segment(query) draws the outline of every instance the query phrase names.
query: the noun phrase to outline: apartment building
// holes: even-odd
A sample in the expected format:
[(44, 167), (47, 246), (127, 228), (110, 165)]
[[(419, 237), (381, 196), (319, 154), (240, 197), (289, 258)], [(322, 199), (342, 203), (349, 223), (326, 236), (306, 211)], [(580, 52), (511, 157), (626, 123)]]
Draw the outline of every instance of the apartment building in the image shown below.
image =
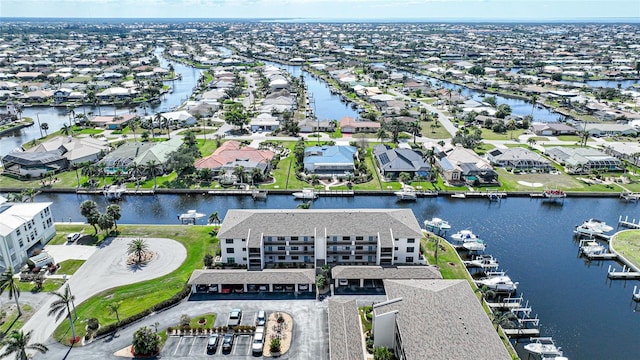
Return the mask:
[(327, 264), (332, 265), (416, 265), (420, 263), (420, 242), (422, 232), (417, 220), (410, 209), (289, 209), (287, 210), (229, 210), (221, 226), (218, 236), (221, 245), (222, 259), (223, 263), (246, 265), (248, 270), (259, 270), (281, 266), (302, 266), (310, 268)]
[(21, 267), (28, 258), (29, 251), (37, 245), (43, 245), (53, 238), (56, 233), (50, 208), (52, 203), (48, 202), (40, 203), (15, 203), (7, 202), (5, 198), (0, 197), (0, 272), (11, 267), (15, 272)]

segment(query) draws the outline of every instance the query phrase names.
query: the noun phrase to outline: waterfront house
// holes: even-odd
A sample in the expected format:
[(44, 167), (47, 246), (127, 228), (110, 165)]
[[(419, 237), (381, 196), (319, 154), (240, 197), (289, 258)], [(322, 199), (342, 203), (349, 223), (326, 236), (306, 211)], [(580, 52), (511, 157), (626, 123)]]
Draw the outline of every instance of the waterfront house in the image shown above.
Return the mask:
[(101, 127), (110, 130), (120, 130), (127, 126), (131, 121), (138, 118), (138, 115), (126, 114), (118, 114), (120, 115), (112, 116), (105, 115), (103, 116), (95, 116), (88, 121), (93, 125), (97, 127)]
[(569, 135), (573, 135), (577, 134), (578, 130), (572, 126), (562, 123), (532, 123), (529, 129), (530, 131), (539, 136), (548, 136)]
[(207, 168), (212, 170), (212, 175), (215, 178), (225, 175), (231, 175), (237, 166), (243, 167), (245, 173), (251, 174), (254, 169), (259, 169), (262, 174), (267, 174), (270, 167), (270, 163), (274, 156), (273, 152), (269, 150), (261, 150), (246, 146), (237, 141), (226, 141), (209, 156), (200, 159), (195, 162), (195, 168), (200, 169)]
[(365, 133), (373, 133), (377, 132), (380, 128), (381, 124), (377, 122), (369, 121), (358, 121), (351, 117), (347, 116), (340, 119), (340, 124), (341, 132), (346, 134)]
[(96, 97), (102, 101), (110, 101), (114, 99), (119, 101), (122, 100), (134, 98), (137, 94), (137, 90), (129, 89), (121, 87), (112, 87), (104, 90), (96, 94)]
[(623, 165), (620, 160), (597, 149), (585, 147), (578, 148), (560, 147), (553, 147), (545, 149), (545, 155), (546, 155), (564, 167), (566, 172), (570, 174), (590, 174), (593, 170), (600, 171), (619, 171), (623, 170)]
[(143, 151), (136, 156), (133, 161), (135, 164), (143, 166), (152, 162), (159, 164), (165, 167), (169, 159), (171, 153), (178, 151), (183, 142), (182, 137), (175, 137), (165, 141), (153, 143), (153, 146)]
[(323, 132), (334, 132), (336, 127), (336, 122), (332, 120), (320, 120), (322, 121), (311, 119), (305, 119), (298, 122), (299, 130), (302, 133), (308, 133), (320, 131)]
[(105, 172), (109, 174), (114, 174), (118, 172), (126, 173), (129, 166), (136, 158), (154, 145), (154, 143), (148, 142), (128, 142), (119, 146), (103, 158), (100, 162), (105, 164)]
[(549, 160), (531, 150), (521, 147), (515, 147), (513, 148), (496, 148), (487, 152), (485, 156), (492, 164), (503, 167), (509, 167), (515, 169), (523, 170), (534, 169), (538, 171), (548, 171), (552, 169), (552, 165)]
[(308, 172), (324, 177), (344, 176), (348, 174), (353, 174), (355, 170), (355, 164), (354, 159), (357, 153), (357, 149), (352, 146), (332, 146), (325, 145), (308, 147), (304, 150), (304, 169)]
[(498, 175), (487, 160), (476, 154), (473, 150), (467, 149), (458, 144), (454, 148), (450, 149), (445, 152), (438, 152), (436, 164), (440, 173), (445, 181), (451, 184), (455, 184), (460, 185), (464, 184), (474, 186), (499, 186)]
[(191, 126), (196, 124), (196, 120), (194, 116), (189, 113), (190, 112), (183, 110), (178, 111), (162, 113), (162, 116), (167, 120), (168, 124), (179, 127), (187, 126)]
[(25, 151), (34, 153), (43, 152), (58, 151), (59, 154), (68, 160), (68, 165), (71, 166), (77, 164), (88, 162), (96, 162), (103, 156), (110, 151), (110, 146), (106, 140), (101, 140), (93, 138), (78, 138), (62, 136), (56, 136)]
[(36, 152), (18, 151), (13, 151), (3, 157), (2, 162), (6, 173), (14, 175), (20, 178), (37, 178), (51, 172), (58, 172), (68, 168), (68, 160), (63, 156), (59, 150), (53, 150), (51, 151)]
[(429, 178), (431, 170), (430, 166), (423, 158), (421, 154), (411, 149), (403, 148), (399, 148), (391, 149), (381, 144), (373, 148), (373, 153), (381, 173), (385, 178), (393, 180), (398, 178), (401, 173), (409, 173), (412, 177), (419, 176), (425, 179)]
[(581, 126), (583, 129), (589, 133), (589, 135), (597, 137), (618, 136), (637, 136), (638, 132), (633, 126), (625, 124), (603, 124), (605, 123), (593, 124), (589, 123)]
[(0, 271), (4, 271), (10, 267), (14, 272), (18, 272), (21, 267), (27, 260), (35, 248), (41, 248), (56, 235), (56, 231), (51, 211), (51, 202), (10, 203), (0, 195)]

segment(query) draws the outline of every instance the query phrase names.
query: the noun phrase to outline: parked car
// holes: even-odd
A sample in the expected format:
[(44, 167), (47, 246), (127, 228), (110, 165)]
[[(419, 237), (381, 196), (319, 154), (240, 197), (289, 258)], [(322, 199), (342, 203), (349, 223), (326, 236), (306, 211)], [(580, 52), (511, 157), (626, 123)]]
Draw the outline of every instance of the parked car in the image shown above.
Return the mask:
[(264, 340), (264, 327), (257, 327), (254, 335), (254, 339), (252, 345), (252, 350), (253, 354), (260, 354), (263, 352)]
[(224, 335), (224, 336), (222, 344), (222, 348), (223, 352), (230, 352), (232, 348), (234, 340), (234, 336), (233, 333), (228, 333)]
[(216, 352), (218, 345), (219, 339), (218, 334), (214, 333), (209, 336), (207, 346), (207, 353), (212, 354)]
[(307, 291), (308, 289), (308, 284), (299, 284), (298, 286), (298, 290), (301, 291)]
[(260, 310), (258, 313), (256, 321), (256, 325), (259, 326), (264, 326), (266, 322), (266, 315), (264, 310)]
[(346, 279), (340, 279), (339, 282), (339, 286), (347, 286), (349, 285), (349, 281)]
[(73, 242), (77, 240), (81, 237), (81, 234), (79, 233), (71, 233), (67, 235), (66, 238), (68, 242)]
[(228, 322), (227, 326), (232, 327), (239, 325), (240, 325), (241, 320), (242, 316), (242, 312), (241, 309), (237, 309), (232, 309), (229, 315)]

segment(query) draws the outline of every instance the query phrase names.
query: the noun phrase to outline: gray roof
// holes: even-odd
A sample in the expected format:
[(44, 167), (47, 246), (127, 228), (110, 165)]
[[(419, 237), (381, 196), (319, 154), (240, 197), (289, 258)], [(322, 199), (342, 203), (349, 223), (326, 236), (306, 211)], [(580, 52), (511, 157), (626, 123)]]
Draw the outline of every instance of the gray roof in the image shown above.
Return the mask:
[(289, 209), (283, 210), (272, 209), (268, 210), (228, 210), (218, 234), (219, 239), (247, 239), (248, 247), (260, 247), (259, 240), (264, 236), (307, 236), (322, 237), (336, 235), (378, 236), (383, 247), (393, 246), (393, 238), (419, 238), (423, 237), (421, 228), (411, 209)]
[(360, 326), (360, 322), (357, 305), (355, 299), (333, 298), (328, 301), (329, 345), (329, 360), (363, 360), (362, 332)]
[(63, 155), (62, 157), (59, 150), (53, 150), (55, 151), (35, 152), (12, 152), (3, 157), (3, 162), (13, 162), (25, 166), (34, 166), (44, 164), (49, 164), (64, 160)]
[(261, 271), (249, 271), (245, 269), (220, 270), (216, 269), (202, 269), (200, 270), (194, 270), (188, 282), (189, 285), (218, 284), (224, 285), (245, 284), (311, 284), (315, 283), (315, 269), (265, 269)]
[(388, 300), (401, 298), (401, 300), (374, 306), (374, 314), (381, 314), (397, 310), (396, 324), (402, 340), (403, 349), (407, 359), (456, 360), (477, 359), (508, 360), (510, 357), (477, 298), (466, 280), (383, 280)]
[(388, 172), (388, 171), (395, 172), (428, 172), (430, 169), (430, 165), (424, 160), (420, 154), (413, 150), (400, 148), (392, 149), (388, 149), (383, 145), (379, 145), (374, 148), (374, 154), (378, 161), (378, 163), (383, 171)]
[(437, 268), (432, 266), (397, 266), (393, 267), (371, 266), (334, 266), (331, 271), (331, 277), (334, 279), (443, 279)]

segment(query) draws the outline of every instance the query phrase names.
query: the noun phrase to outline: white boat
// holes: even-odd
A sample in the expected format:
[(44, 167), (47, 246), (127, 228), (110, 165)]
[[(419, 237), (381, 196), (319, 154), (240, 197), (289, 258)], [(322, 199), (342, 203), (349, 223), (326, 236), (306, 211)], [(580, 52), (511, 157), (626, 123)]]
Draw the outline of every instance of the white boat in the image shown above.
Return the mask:
[(317, 192), (312, 188), (305, 188), (301, 190), (303, 191), (298, 192), (294, 192), (292, 195), (297, 199), (316, 199), (318, 196)]
[(426, 230), (432, 231), (436, 230), (439, 231), (443, 231), (451, 229), (451, 228), (450, 224), (446, 221), (442, 219), (435, 217), (429, 220), (425, 220), (424, 223)]
[(266, 189), (252, 189), (252, 198), (255, 200), (265, 200), (267, 197), (268, 193)]
[(472, 258), (474, 260), (464, 261), (465, 267), (474, 267), (486, 269), (498, 269), (499, 265), (498, 261), (490, 255), (482, 255)]
[(603, 221), (596, 219), (592, 218), (584, 222), (582, 225), (585, 226), (592, 228), (597, 229), (604, 233), (612, 231), (614, 229), (613, 227), (608, 225)]
[(507, 293), (515, 292), (517, 289), (518, 282), (513, 282), (510, 277), (501, 273), (497, 273), (503, 275), (492, 275), (488, 277), (480, 279), (475, 281), (477, 286), (481, 287), (485, 286), (490, 289), (497, 292), (509, 292)]
[(182, 214), (178, 217), (181, 222), (184, 223), (191, 223), (195, 224), (197, 220), (201, 218), (206, 216), (205, 214), (201, 213), (199, 213), (195, 210), (188, 210), (187, 212)]
[(466, 230), (461, 230), (458, 232), (452, 235), (451, 236), (452, 239), (459, 242), (465, 242), (479, 240), (479, 237), (472, 232), (473, 231), (469, 230), (464, 229)]
[(531, 343), (524, 346), (524, 349), (533, 354), (541, 355), (548, 358), (553, 355), (558, 356), (562, 356), (563, 354), (560, 348), (556, 346), (554, 340), (550, 337), (540, 337), (536, 338), (530, 338)]
[(486, 244), (482, 241), (483, 240), (477, 239), (473, 241), (465, 241), (462, 245), (463, 248), (470, 251), (484, 251), (486, 248)]
[(584, 241), (586, 242), (582, 242), (580, 248), (580, 252), (587, 256), (598, 255), (606, 253), (606, 248), (602, 245), (595, 241)]
[(462, 193), (454, 193), (456, 194), (451, 194), (451, 197), (454, 198), (459, 198), (463, 199), (466, 198), (466, 194)]
[(413, 201), (417, 200), (417, 195), (416, 191), (412, 187), (406, 186), (402, 188), (402, 190), (394, 192), (398, 200), (405, 201)]
[(104, 196), (109, 200), (120, 200), (122, 195), (126, 191), (126, 187), (123, 185), (112, 185), (103, 191)]
[(577, 226), (574, 232), (578, 235), (582, 235), (591, 236), (598, 235), (602, 234), (602, 231), (596, 228), (592, 228), (583, 224), (584, 225), (581, 225)]

